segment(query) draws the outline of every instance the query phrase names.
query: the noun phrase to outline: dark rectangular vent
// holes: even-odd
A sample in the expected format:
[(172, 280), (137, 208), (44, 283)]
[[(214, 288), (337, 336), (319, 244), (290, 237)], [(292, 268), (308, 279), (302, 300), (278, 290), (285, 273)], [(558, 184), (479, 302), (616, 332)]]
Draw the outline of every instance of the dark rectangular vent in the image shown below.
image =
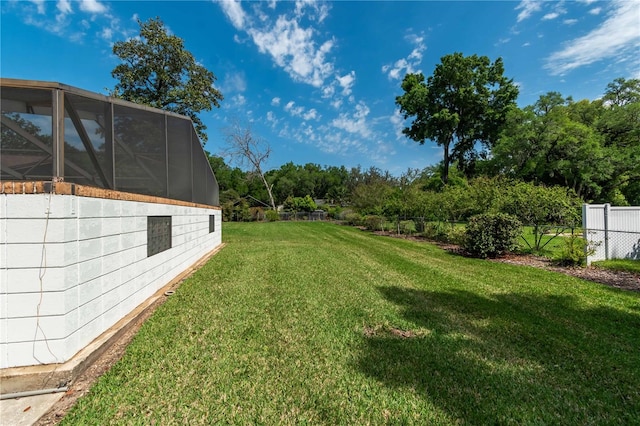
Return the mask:
[(215, 232), (215, 215), (210, 215), (209, 218), (209, 233), (211, 233)]
[(147, 225), (147, 257), (151, 256), (171, 248), (171, 216), (148, 216)]

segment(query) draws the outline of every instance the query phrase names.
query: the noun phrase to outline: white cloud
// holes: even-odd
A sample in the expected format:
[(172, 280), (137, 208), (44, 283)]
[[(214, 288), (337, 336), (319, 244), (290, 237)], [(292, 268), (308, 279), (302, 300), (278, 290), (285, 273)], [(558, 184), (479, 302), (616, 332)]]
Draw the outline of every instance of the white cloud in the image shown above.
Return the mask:
[(530, 17), (534, 13), (541, 10), (542, 2), (535, 0), (522, 0), (520, 4), (514, 10), (518, 10), (522, 9), (517, 18), (517, 22), (520, 22)]
[(307, 112), (302, 115), (302, 118), (307, 121), (310, 120), (315, 119), (313, 120), (320, 118), (316, 109), (312, 108)]
[(111, 41), (111, 40), (113, 36), (113, 30), (110, 28), (105, 27), (100, 33), (100, 37), (107, 41)]
[(576, 19), (566, 19), (562, 22), (567, 25), (572, 25), (578, 22), (578, 20)]
[[(320, 23), (328, 16), (329, 8), (327, 4), (323, 2), (315, 0), (295, 0), (295, 14), (298, 19), (305, 15), (306, 15), (312, 20), (317, 20), (318, 23)], [(307, 15), (305, 11), (305, 9), (310, 9), (310, 13)]]
[(593, 15), (599, 15), (602, 9), (601, 7), (597, 7), (590, 10), (589, 9), (589, 13)]
[(383, 73), (387, 74), (390, 80), (400, 79), (405, 74), (418, 72), (418, 67), (420, 66), (424, 51), (426, 50), (426, 46), (424, 43), (424, 37), (414, 34), (410, 34), (405, 37), (405, 39), (415, 46), (411, 53), (405, 58), (401, 58), (394, 63), (384, 65), (381, 69)]
[(305, 109), (301, 106), (295, 106), (295, 102), (294, 101), (290, 101), (284, 106), (284, 110), (288, 112), (293, 116), (301, 116)]
[(351, 71), (351, 72), (341, 77), (339, 76), (335, 76), (338, 82), (342, 89), (342, 93), (345, 97), (352, 93), (352, 87), (355, 82), (355, 71)]
[(545, 14), (542, 19), (543, 20), (551, 20), (555, 19), (560, 16), (560, 14), (556, 12), (550, 12), (552, 13)]
[(522, 47), (527, 47), (531, 45), (531, 44), (530, 42), (526, 42), (522, 44)]
[(234, 96), (231, 99), (233, 103), (233, 106), (239, 107), (247, 103), (247, 99), (243, 96), (239, 94)]
[(40, 14), (44, 14), (46, 13), (45, 2), (44, 0), (31, 0), (31, 3), (35, 4), (37, 9), (37, 12)]
[(81, 11), (90, 13), (99, 14), (105, 13), (107, 10), (106, 6), (105, 6), (96, 0), (83, 0), (79, 2), (79, 7)]
[(356, 106), (356, 111), (352, 114), (341, 113), (338, 118), (332, 120), (331, 124), (335, 127), (346, 131), (353, 134), (357, 134), (365, 138), (369, 138), (372, 134), (372, 132), (368, 125), (366, 118), (370, 111), (364, 102), (360, 101)]
[(271, 105), (275, 106), (279, 106), (281, 101), (281, 98), (277, 97), (274, 97), (271, 102)]
[(239, 72), (230, 72), (226, 74), (220, 86), (220, 90), (224, 93), (225, 92), (245, 92), (247, 88), (246, 77), (243, 71)]
[(56, 6), (59, 11), (63, 14), (67, 14), (72, 13), (72, 9), (71, 4), (68, 0), (59, 0)]
[(552, 75), (563, 75), (572, 70), (604, 59), (623, 60), (628, 56), (629, 52), (636, 52), (640, 43), (640, 32), (638, 28), (638, 16), (640, 16), (640, 2), (633, 1), (618, 0), (612, 3), (612, 9), (607, 18), (601, 25), (586, 35), (567, 42), (562, 50), (552, 53), (547, 59), (546, 67)]
[(246, 15), (241, 5), (239, 0), (223, 0), (218, 2), (223, 11), (234, 27), (239, 30), (242, 30), (244, 26), (246, 18)]
[(250, 28), (248, 32), (261, 53), (268, 53), (278, 66), (282, 67), (294, 80), (306, 83), (316, 87), (321, 87), (324, 81), (333, 71), (333, 64), (325, 58), (331, 50), (335, 41), (327, 40), (318, 47), (313, 39), (315, 31), (313, 28), (301, 28), (295, 19), (288, 19), (281, 14), (277, 20), (274, 26), (266, 30)]
[(406, 138), (402, 131), (404, 127), (404, 119), (399, 109), (396, 109), (393, 115), (389, 119), (394, 129), (397, 140), (402, 140)]

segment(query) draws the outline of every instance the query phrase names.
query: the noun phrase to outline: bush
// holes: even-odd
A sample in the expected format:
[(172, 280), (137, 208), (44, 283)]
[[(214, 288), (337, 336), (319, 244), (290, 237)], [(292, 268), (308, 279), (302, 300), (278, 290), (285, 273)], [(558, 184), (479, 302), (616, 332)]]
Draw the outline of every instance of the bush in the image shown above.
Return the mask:
[(448, 243), (455, 244), (460, 246), (464, 246), (466, 235), (466, 230), (464, 227), (460, 227), (456, 226), (457, 227), (451, 227), (445, 231), (444, 240)]
[(439, 223), (426, 223), (424, 227), (423, 236), (428, 239), (436, 241), (446, 241), (447, 235), (446, 227), (442, 224), (438, 222)]
[(414, 221), (412, 220), (407, 220), (403, 221), (400, 221), (400, 231), (402, 234), (406, 234), (411, 235), (416, 232), (416, 225)]
[(368, 215), (364, 217), (363, 222), (364, 226), (369, 230), (376, 231), (380, 230), (384, 230), (383, 225), (385, 221), (384, 217), (379, 216), (375, 215)]
[(592, 255), (595, 251), (595, 247), (592, 247), (587, 240), (573, 233), (569, 236), (563, 238), (563, 245), (561, 251), (554, 257), (554, 261), (559, 264), (565, 266), (576, 266), (584, 264), (586, 261), (587, 255)]
[(347, 213), (344, 215), (344, 219), (347, 224), (353, 226), (360, 226), (362, 223), (362, 217), (360, 214), (351, 212), (353, 213)]
[(265, 212), (266, 220), (270, 222), (277, 221), (279, 220), (279, 215), (277, 211), (271, 209), (266, 211)]
[(484, 214), (473, 216), (470, 220), (467, 226), (464, 239), (464, 248), (472, 255), (483, 258), (492, 257), (514, 250), (518, 247), (517, 240), (522, 231), (521, 223), (516, 217), (506, 214), (498, 213), (496, 214)]

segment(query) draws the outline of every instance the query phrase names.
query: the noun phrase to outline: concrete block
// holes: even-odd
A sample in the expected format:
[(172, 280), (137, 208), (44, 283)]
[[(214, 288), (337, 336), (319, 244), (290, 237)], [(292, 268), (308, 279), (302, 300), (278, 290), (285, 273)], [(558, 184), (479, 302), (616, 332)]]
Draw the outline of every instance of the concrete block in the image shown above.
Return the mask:
[(65, 320), (64, 316), (40, 316), (42, 317), (11, 318), (7, 320), (7, 343), (10, 344), (24, 342), (43, 341), (48, 341), (54, 339), (60, 339), (66, 336)]
[(9, 349), (9, 345), (0, 341), (0, 369), (5, 368), (9, 366), (8, 355)]
[(97, 258), (78, 263), (79, 273), (79, 283), (84, 283), (94, 279), (102, 275), (102, 258)]
[(63, 243), (54, 243), (38, 244), (29, 243), (25, 244), (9, 244), (3, 245), (6, 249), (6, 268), (18, 268), (61, 267), (65, 266), (64, 256)]
[[(93, 332), (98, 329), (100, 325), (95, 324), (97, 319), (99, 323), (99, 317), (103, 314), (102, 303), (102, 297), (97, 297), (99, 298), (94, 299), (83, 305), (79, 306), (78, 311), (78, 330), (94, 330), (90, 333), (93, 333), (91, 339), (98, 335)], [(85, 328), (91, 324), (92, 324), (89, 328)]]
[(121, 215), (123, 201), (119, 200), (114, 200), (104, 199), (102, 200), (103, 216), (105, 218), (119, 218)]
[(120, 236), (120, 247), (122, 251), (128, 250), (135, 247), (135, 233), (131, 232), (127, 232), (129, 233), (122, 233)]
[(59, 340), (55, 340), (15, 343), (10, 345), (7, 364), (13, 366), (47, 364), (65, 362), (64, 354), (66, 353), (64, 338)]
[(116, 271), (121, 268), (123, 254), (120, 252), (109, 254), (105, 254), (102, 259), (103, 261), (103, 266), (102, 271), (103, 275)]
[(77, 286), (78, 302), (78, 306), (82, 306), (100, 297), (102, 293), (102, 276), (86, 282), (84, 282)]
[(78, 216), (80, 219), (95, 218), (103, 218), (103, 202), (104, 200), (96, 198), (82, 197), (78, 197)]
[(121, 235), (120, 234), (116, 235), (112, 235), (101, 237), (102, 245), (102, 249), (103, 255), (108, 255), (118, 253), (122, 251), (121, 242)]
[(62, 315), (65, 313), (65, 296), (64, 292), (44, 292), (40, 293), (26, 293), (6, 294), (8, 309), (4, 314), (9, 318), (17, 318), (41, 316)]
[(123, 216), (121, 219), (120, 230), (121, 228), (121, 233), (129, 233), (142, 230), (144, 227), (146, 230), (146, 217), (143, 225), (141, 218), (134, 216)]
[(78, 255), (77, 262), (81, 263), (81, 264), (89, 260), (100, 258), (103, 254), (102, 247), (102, 240), (99, 238), (92, 238), (90, 239), (80, 240), (77, 242), (78, 248)]
[(61, 244), (63, 252), (63, 256), (64, 260), (63, 261), (65, 266), (74, 264), (78, 263), (79, 249), (78, 245), (78, 241), (70, 241)]
[(88, 218), (84, 217), (78, 219), (78, 239), (81, 240), (100, 238), (102, 235), (102, 219), (93, 217)]
[(7, 194), (3, 196), (6, 197), (6, 209), (4, 213), (6, 218), (36, 218), (40, 219), (45, 217), (48, 203), (47, 202), (47, 194)]
[(119, 304), (120, 302), (118, 287), (116, 287), (106, 292), (102, 295), (103, 311), (105, 313), (111, 310)]
[(102, 237), (107, 236), (111, 236), (120, 235), (121, 231), (121, 218), (108, 217), (102, 219)]
[(42, 287), (48, 291), (62, 291), (66, 289), (65, 278), (65, 268), (59, 267), (50, 267), (45, 269), (33, 268), (21, 268), (4, 270), (6, 278), (2, 280), (3, 285), (6, 285), (6, 290), (2, 293), (20, 293), (39, 292), (41, 287), (40, 282), (40, 274), (43, 273), (42, 282)]
[[(121, 271), (119, 267), (112, 271), (102, 276), (102, 290), (103, 294), (112, 290), (118, 287), (122, 284)], [(110, 262), (105, 262), (105, 267), (108, 263)]]

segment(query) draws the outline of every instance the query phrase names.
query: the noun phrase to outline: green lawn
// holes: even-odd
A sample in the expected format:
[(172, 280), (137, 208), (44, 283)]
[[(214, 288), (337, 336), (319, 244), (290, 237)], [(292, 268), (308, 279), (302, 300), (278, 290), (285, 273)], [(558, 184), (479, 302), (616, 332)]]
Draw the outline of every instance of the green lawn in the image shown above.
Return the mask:
[(606, 260), (594, 262), (591, 265), (601, 268), (616, 270), (640, 274), (640, 261), (636, 260), (624, 259), (615, 259), (611, 260)]
[(122, 358), (65, 417), (63, 424), (347, 424), (636, 424), (640, 418), (640, 294), (621, 291), (560, 274), (532, 268), (459, 257), (427, 244), (373, 235), (354, 228), (323, 223), (277, 222), (254, 224), (224, 223), (223, 232), (227, 246), (189, 279), (146, 322)]

